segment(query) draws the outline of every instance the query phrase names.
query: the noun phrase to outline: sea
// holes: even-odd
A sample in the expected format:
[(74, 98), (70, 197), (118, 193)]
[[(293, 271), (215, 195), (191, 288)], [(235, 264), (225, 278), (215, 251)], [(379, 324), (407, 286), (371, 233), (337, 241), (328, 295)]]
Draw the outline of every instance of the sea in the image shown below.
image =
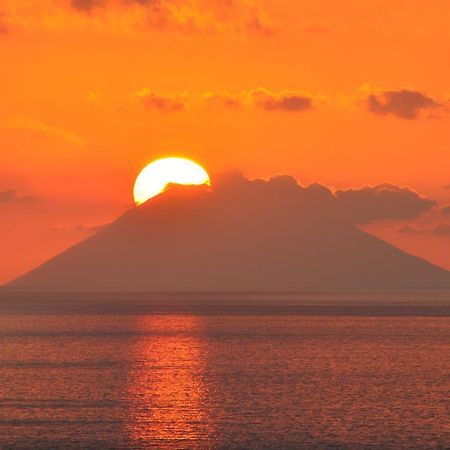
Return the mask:
[(0, 293), (0, 449), (418, 449), (450, 449), (450, 291), (347, 291), (178, 293), (118, 292), (24, 292), (3, 289)]

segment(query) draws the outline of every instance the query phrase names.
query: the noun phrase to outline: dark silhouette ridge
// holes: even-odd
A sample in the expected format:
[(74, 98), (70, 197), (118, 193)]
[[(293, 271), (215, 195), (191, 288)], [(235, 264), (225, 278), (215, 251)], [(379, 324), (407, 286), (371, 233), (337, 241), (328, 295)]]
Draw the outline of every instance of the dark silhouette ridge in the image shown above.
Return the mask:
[(250, 181), (235, 173), (214, 181), (214, 189), (206, 187), (176, 187), (127, 212), (86, 240), (72, 247), (28, 273), (10, 282), (7, 286), (21, 288), (54, 289), (242, 290), (274, 290), (289, 291), (307, 288), (441, 288), (450, 287), (450, 273), (419, 258), (405, 253), (391, 245), (358, 229), (342, 210), (336, 196), (323, 186), (313, 185), (306, 188), (299, 186), (292, 177), (277, 177), (268, 181), (258, 180)]

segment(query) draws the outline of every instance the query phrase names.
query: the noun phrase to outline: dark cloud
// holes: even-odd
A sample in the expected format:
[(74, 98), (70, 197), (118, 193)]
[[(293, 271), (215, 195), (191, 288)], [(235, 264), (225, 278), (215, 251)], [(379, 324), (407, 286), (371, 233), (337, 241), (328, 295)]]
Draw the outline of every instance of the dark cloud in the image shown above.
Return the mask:
[(83, 12), (90, 12), (94, 9), (100, 7), (105, 6), (105, 0), (71, 0), (71, 4), (73, 8)]
[[(85, 12), (89, 12), (96, 8), (105, 7), (112, 3), (111, 0), (71, 0), (71, 6), (75, 9)], [(119, 2), (125, 5), (130, 5), (155, 6), (161, 5), (161, 0), (122, 0)]]
[(445, 186), (442, 188), (450, 190), (450, 184)]
[(389, 184), (382, 184), (375, 186), (356, 189), (339, 190), (333, 193), (328, 187), (315, 183), (305, 187), (298, 184), (295, 178), (288, 176), (280, 176), (274, 177), (267, 181), (259, 180), (248, 181), (238, 171), (230, 172), (227, 176), (212, 180), (213, 185), (218, 191), (223, 183), (229, 192), (232, 186), (242, 195), (251, 189), (258, 189), (266, 191), (270, 195), (276, 196), (277, 202), (283, 202), (283, 198), (287, 201), (292, 198), (293, 208), (308, 209), (312, 215), (317, 212), (341, 221), (357, 224), (364, 224), (378, 220), (391, 219), (409, 219), (417, 217), (437, 204), (433, 201), (421, 196), (410, 189)]
[(288, 91), (277, 93), (262, 89), (258, 89), (251, 93), (252, 100), (257, 107), (267, 111), (275, 111), (298, 112), (313, 109), (313, 99), (307, 96)]
[(367, 102), (368, 109), (373, 113), (381, 115), (391, 114), (404, 119), (414, 119), (418, 118), (421, 112), (425, 110), (429, 110), (437, 108), (441, 106), (437, 101), (430, 97), (429, 97), (418, 91), (405, 90), (393, 91), (387, 91), (376, 94), (369, 95)]
[(412, 225), (408, 225), (401, 227), (397, 230), (399, 233), (406, 234), (428, 234), (442, 236), (450, 236), (450, 224), (438, 224), (429, 228), (418, 228)]
[[(192, 31), (197, 28), (194, 19), (189, 13), (185, 17), (182, 12), (178, 7), (173, 0), (119, 0), (115, 1), (111, 0), (71, 0), (71, 7), (76, 10), (83, 13), (90, 14), (102, 8), (126, 7), (139, 6), (146, 8), (148, 14), (146, 18), (146, 24), (150, 27), (156, 29), (179, 29), (183, 31)], [(188, 11), (190, 8), (185, 8), (184, 12)], [(173, 14), (176, 10), (179, 14)]]
[(446, 206), (442, 208), (442, 213), (446, 215), (450, 215), (450, 205)]
[(27, 196), (20, 195), (18, 190), (14, 189), (8, 189), (0, 191), (0, 203), (22, 202), (29, 202), (34, 201), (37, 199), (34, 197), (25, 195)]
[(150, 90), (145, 89), (133, 95), (133, 98), (137, 99), (141, 105), (142, 105), (147, 109), (151, 109), (160, 111), (165, 112), (178, 112), (184, 110), (187, 106), (186, 101), (183, 97), (179, 96), (166, 96)]
[(217, 0), (201, 1), (179, 0), (71, 0), (71, 8), (86, 14), (90, 14), (101, 8), (110, 8), (118, 12), (120, 8), (139, 7), (143, 8), (142, 21), (137, 24), (139, 29), (149, 29), (169, 31), (178, 31), (183, 33), (236, 31), (255, 35), (268, 36), (273, 34), (273, 30), (259, 1), (248, 2), (244, 0)]
[(419, 195), (415, 192), (407, 188), (404, 188), (389, 184), (381, 184), (373, 187), (365, 187), (358, 189), (338, 190), (335, 194), (341, 210), (343, 214), (345, 214), (356, 223), (364, 224), (373, 221), (387, 219), (408, 219), (416, 217), (427, 211), (437, 203)]

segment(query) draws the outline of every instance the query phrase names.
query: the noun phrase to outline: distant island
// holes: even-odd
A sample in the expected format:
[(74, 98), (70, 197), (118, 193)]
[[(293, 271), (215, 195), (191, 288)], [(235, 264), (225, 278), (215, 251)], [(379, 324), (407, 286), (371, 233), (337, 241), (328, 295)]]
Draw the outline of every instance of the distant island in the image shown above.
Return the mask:
[(175, 290), (278, 290), (283, 291), (312, 288), (450, 288), (450, 273), (415, 256), (410, 255), (383, 241), (360, 230), (339, 210), (333, 193), (323, 186), (300, 187), (291, 177), (278, 177), (268, 181), (258, 180), (249, 181), (237, 174), (212, 187), (175, 187), (141, 205), (130, 210), (109, 225), (103, 227), (94, 235), (70, 248), (31, 271), (8, 283), (7, 287), (36, 289)]

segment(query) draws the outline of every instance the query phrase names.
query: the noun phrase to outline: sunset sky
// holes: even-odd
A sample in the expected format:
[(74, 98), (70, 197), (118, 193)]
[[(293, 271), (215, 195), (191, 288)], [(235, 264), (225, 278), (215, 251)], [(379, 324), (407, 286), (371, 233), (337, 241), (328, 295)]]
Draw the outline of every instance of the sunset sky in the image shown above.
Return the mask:
[(133, 205), (133, 184), (138, 173), (148, 162), (163, 156), (185, 156), (201, 163), (211, 175), (236, 167), (250, 178), (287, 174), (295, 176), (302, 185), (318, 182), (334, 190), (373, 186), (383, 183), (406, 187), (435, 202), (423, 214), (401, 220), (386, 219), (361, 226), (407, 251), (450, 269), (450, 21), (450, 3), (446, 0), (396, 0), (266, 0), (0, 0), (0, 246), (0, 284), (30, 269), (88, 235)]

